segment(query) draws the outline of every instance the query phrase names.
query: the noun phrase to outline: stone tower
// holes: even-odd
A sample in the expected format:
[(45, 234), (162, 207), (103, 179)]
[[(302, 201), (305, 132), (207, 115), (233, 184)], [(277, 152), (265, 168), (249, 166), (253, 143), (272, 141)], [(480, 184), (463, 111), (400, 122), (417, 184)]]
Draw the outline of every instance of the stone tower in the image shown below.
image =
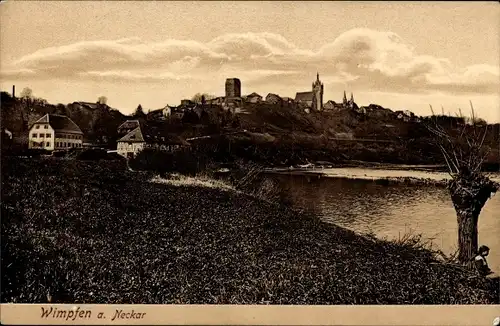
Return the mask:
[(237, 78), (228, 78), (227, 80), (226, 78), (225, 89), (225, 94), (226, 98), (230, 98), (241, 97), (241, 83), (239, 79)]
[(312, 84), (312, 91), (313, 95), (312, 102), (312, 109), (318, 111), (322, 111), (323, 109), (323, 92), (324, 86), (319, 79), (319, 73), (317, 73), (317, 77), (316, 81)]

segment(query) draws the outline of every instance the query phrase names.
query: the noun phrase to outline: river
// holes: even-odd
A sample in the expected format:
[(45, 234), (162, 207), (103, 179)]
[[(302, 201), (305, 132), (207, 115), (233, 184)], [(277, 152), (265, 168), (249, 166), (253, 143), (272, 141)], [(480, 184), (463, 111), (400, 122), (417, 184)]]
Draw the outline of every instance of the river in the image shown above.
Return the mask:
[[(370, 180), (361, 180), (387, 176), (409, 176), (441, 179), (447, 175), (417, 171), (401, 171), (373, 169), (354, 169), (331, 169), (320, 171), (331, 177), (319, 176), (314, 174), (306, 175), (273, 174), (272, 178), (278, 180), (287, 191), (295, 207), (315, 212), (325, 222), (336, 224), (361, 233), (373, 233), (380, 238), (397, 239), (407, 234), (421, 234), (424, 240), (430, 241), (434, 247), (449, 255), (457, 249), (457, 234), (458, 230), (455, 212), (447, 191), (444, 187), (408, 185), (385, 185), (377, 184)], [(480, 215), (478, 227), (479, 233), (479, 245), (486, 244), (491, 249), (488, 261), (490, 268), (496, 272), (500, 272), (500, 192), (488, 200)], [(355, 177), (359, 179), (337, 178), (332, 176)], [(492, 178), (499, 181), (498, 174)]]

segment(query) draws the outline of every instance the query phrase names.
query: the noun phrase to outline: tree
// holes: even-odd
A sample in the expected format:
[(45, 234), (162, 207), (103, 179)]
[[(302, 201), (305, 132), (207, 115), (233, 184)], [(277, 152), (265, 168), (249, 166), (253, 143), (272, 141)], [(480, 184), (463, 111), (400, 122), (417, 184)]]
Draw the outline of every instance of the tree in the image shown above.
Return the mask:
[(488, 126), (480, 126), (475, 116), (473, 107), (471, 102), (472, 124), (465, 124), (445, 129), (434, 119), (435, 123), (426, 125), (429, 131), (434, 135), (434, 139), (444, 158), (451, 178), (447, 185), (457, 216), (458, 230), (458, 261), (471, 267), (472, 265), (471, 259), (477, 253), (478, 245), (478, 221), (481, 210), (490, 196), (500, 189), (500, 185), (487, 177), (481, 170), (484, 161), (489, 153), (489, 147), (484, 145), (484, 141), (488, 132)]
[(20, 95), (20, 98), (25, 100), (34, 98), (33, 97), (33, 93), (31, 89), (27, 87), (25, 87), (22, 91)]
[(105, 96), (100, 96), (97, 101), (98, 104), (105, 105), (107, 104), (107, 97)]
[(135, 111), (133, 116), (136, 117), (141, 118), (142, 116), (142, 118), (146, 116), (142, 107), (141, 104), (139, 104)]
[(59, 103), (59, 104), (56, 105), (55, 114), (66, 115), (68, 116), (70, 114), (68, 114), (69, 112), (67, 108), (64, 104)]
[(203, 102), (207, 100), (209, 100), (215, 98), (215, 96), (207, 94), (207, 93), (198, 93), (194, 95), (191, 100), (196, 103), (199, 104), (204, 104)]

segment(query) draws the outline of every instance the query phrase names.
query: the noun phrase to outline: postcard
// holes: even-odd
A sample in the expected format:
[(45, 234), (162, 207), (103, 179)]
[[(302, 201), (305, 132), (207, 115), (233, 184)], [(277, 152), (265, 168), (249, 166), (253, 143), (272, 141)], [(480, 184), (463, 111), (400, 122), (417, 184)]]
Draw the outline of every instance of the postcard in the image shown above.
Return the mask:
[(500, 188), (500, 6), (494, 2), (227, 1), (6, 1), (0, 3), (1, 175), (1, 318), (2, 324), (269, 325), (498, 325), (500, 315), (500, 197), (497, 193)]

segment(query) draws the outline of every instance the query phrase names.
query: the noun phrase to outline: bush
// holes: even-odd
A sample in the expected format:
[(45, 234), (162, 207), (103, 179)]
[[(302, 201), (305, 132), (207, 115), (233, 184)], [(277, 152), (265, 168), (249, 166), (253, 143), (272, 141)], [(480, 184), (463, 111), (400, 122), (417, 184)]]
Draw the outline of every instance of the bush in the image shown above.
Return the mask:
[(84, 149), (86, 150), (77, 151), (76, 153), (76, 159), (81, 160), (91, 160), (91, 161), (104, 159), (108, 159), (108, 154), (106, 150), (100, 149)]
[(129, 164), (131, 168), (139, 170), (152, 171), (157, 172), (163, 175), (167, 173), (177, 172), (183, 174), (194, 175), (199, 172), (204, 170), (206, 166), (206, 161), (194, 155), (190, 151), (184, 150), (169, 152), (152, 149), (145, 149), (138, 154), (137, 156), (130, 160)]
[(39, 149), (35, 148), (31, 149), (23, 148), (14, 148), (9, 150), (7, 149), (2, 151), (2, 155), (11, 156), (21, 156), (34, 157), (38, 157), (42, 155), (50, 155), (51, 152), (47, 150), (43, 149)]

